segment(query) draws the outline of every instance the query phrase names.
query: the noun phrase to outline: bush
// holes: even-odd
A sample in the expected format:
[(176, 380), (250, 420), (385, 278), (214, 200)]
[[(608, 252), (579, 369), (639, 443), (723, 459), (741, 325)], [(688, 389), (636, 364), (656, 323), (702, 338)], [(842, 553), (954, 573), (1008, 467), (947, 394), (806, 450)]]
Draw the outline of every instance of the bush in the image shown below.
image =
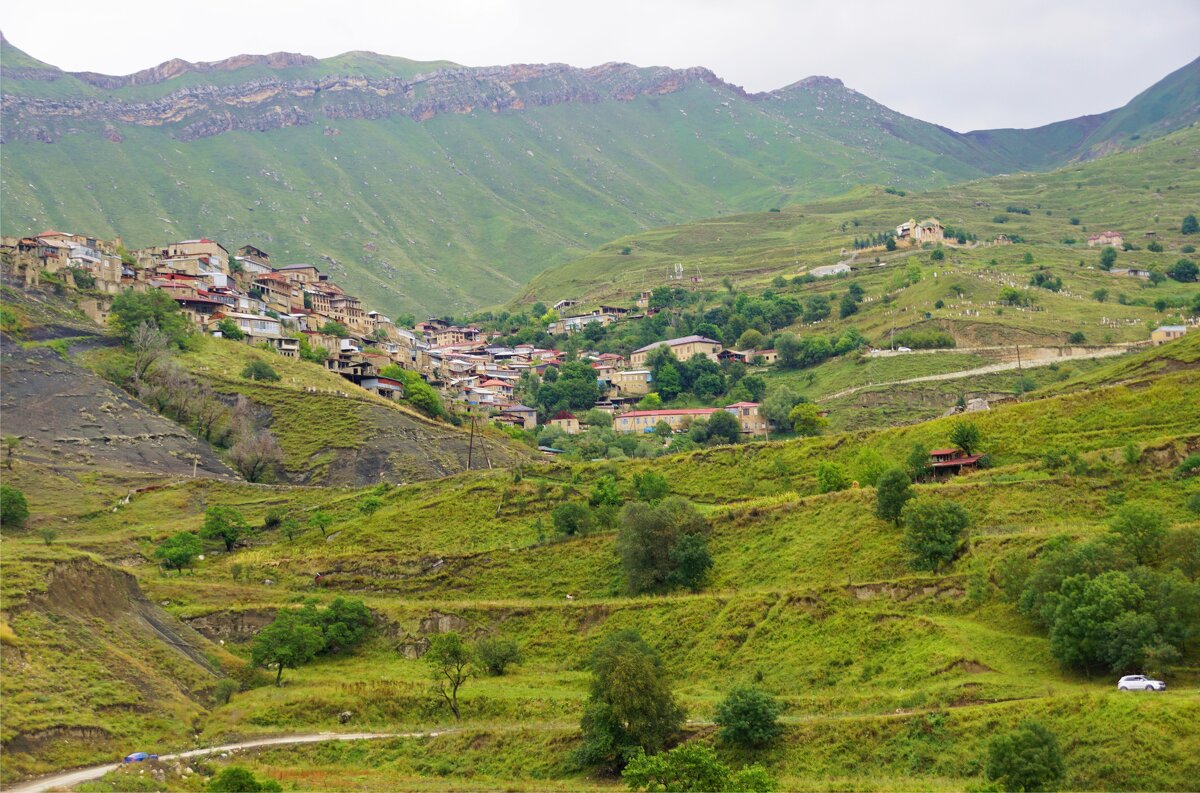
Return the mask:
[(908, 501), (901, 510), (901, 520), (905, 528), (901, 546), (910, 556), (912, 566), (918, 570), (937, 571), (956, 558), (964, 546), (965, 535), (970, 522), (967, 512), (958, 503), (935, 499), (931, 497), (919, 497)]
[(9, 485), (0, 485), (0, 527), (8, 529), (20, 529), (25, 526), (30, 514), (26, 497), (22, 491)]
[(577, 753), (578, 760), (590, 765), (603, 764), (620, 769), (641, 750), (656, 754), (677, 736), (685, 715), (672, 693), (661, 659), (642, 639), (636, 631), (625, 629), (609, 635), (594, 652), (589, 663), (592, 673), (588, 700), (581, 720), (582, 744)]
[(653, 471), (647, 471), (643, 473), (635, 473), (633, 479), (634, 497), (639, 501), (654, 503), (662, 500), (670, 494), (670, 487), (665, 477)]
[(878, 517), (898, 525), (904, 505), (913, 497), (910, 478), (907, 472), (899, 468), (893, 468), (881, 474), (876, 485), (876, 513)]
[(1200, 232), (1200, 222), (1194, 214), (1188, 214), (1183, 220), (1181, 224), (1181, 234), (1187, 235)]
[(244, 378), (259, 381), (265, 381), (272, 382), (279, 381), (280, 377), (274, 369), (264, 361), (258, 360), (253, 360), (246, 365), (240, 374)]
[(240, 688), (238, 682), (230, 678), (221, 678), (216, 684), (213, 695), (215, 704), (219, 706), (228, 703), (232, 697)]
[(670, 550), (668, 556), (673, 568), (668, 577), (668, 584), (689, 589), (694, 592), (698, 592), (706, 581), (713, 564), (712, 556), (708, 553), (706, 536), (698, 533), (681, 536)]
[(586, 534), (594, 527), (593, 515), (586, 505), (576, 502), (565, 502), (556, 507), (552, 513), (552, 522), (556, 531), (565, 536), (572, 536)]
[(504, 675), (509, 665), (519, 663), (521, 658), (519, 649), (515, 641), (493, 637), (486, 637), (478, 641), (475, 649), (481, 665), (488, 674), (494, 676), (500, 676)]
[(1192, 453), (1179, 464), (1173, 473), (1173, 476), (1178, 479), (1186, 478), (1200, 473), (1200, 453)]
[(1084, 333), (1080, 331), (1074, 331), (1068, 337), (1068, 343), (1073, 344), (1086, 344), (1086, 337)]
[(240, 328), (236, 322), (229, 318), (223, 318), (217, 324), (217, 329), (221, 332), (222, 337), (233, 341), (240, 341), (244, 339), (246, 335)]
[(1196, 264), (1185, 258), (1181, 258), (1176, 263), (1166, 270), (1166, 274), (1175, 281), (1187, 283), (1195, 282), (1200, 271)]
[(954, 348), (956, 343), (953, 337), (944, 331), (938, 330), (919, 330), (910, 328), (895, 334), (891, 342), (897, 347), (908, 347), (912, 349), (941, 349)]
[(1027, 721), (1011, 732), (993, 738), (989, 743), (986, 776), (1004, 791), (1055, 791), (1065, 775), (1065, 766), (1056, 736), (1039, 723)]
[(271, 793), (282, 790), (280, 784), (274, 780), (268, 779), (259, 780), (247, 769), (237, 766), (228, 766), (210, 780), (206, 788), (209, 793)]
[(720, 727), (720, 738), (743, 748), (756, 748), (766, 746), (781, 733), (782, 729), (778, 722), (780, 707), (777, 701), (767, 693), (750, 686), (740, 686), (732, 689), (716, 708), (715, 721)]
[(364, 497), (358, 502), (357, 507), (358, 511), (362, 514), (369, 517), (381, 508), (383, 504), (383, 500), (377, 496), (369, 495)]
[(816, 476), (819, 492), (828, 493), (843, 490), (850, 486), (851, 480), (843, 467), (836, 463), (825, 461), (818, 464), (816, 471)]
[(627, 786), (634, 791), (703, 791), (721, 793), (736, 791), (743, 793), (768, 793), (775, 790), (775, 781), (762, 765), (756, 763), (735, 773), (720, 760), (712, 748), (690, 741), (667, 752), (650, 756), (640, 751), (632, 757), (621, 775)]

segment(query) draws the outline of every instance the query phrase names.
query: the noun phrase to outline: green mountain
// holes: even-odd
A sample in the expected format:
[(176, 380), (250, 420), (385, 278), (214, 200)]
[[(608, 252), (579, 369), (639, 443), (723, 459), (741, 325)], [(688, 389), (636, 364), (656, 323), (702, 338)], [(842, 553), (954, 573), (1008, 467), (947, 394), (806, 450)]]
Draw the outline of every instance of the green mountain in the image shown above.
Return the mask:
[(30, 58), (5, 41), (0, 52), (4, 109), (2, 230), (21, 234), (58, 226), (123, 237), (131, 247), (206, 233), (232, 246), (251, 242), (288, 261), (316, 261), (372, 304), (389, 311), (461, 310), (506, 300), (537, 273), (585, 254), (601, 241), (668, 224), (837, 195), (860, 183), (893, 184), (908, 189), (938, 187), (1011, 169), (1062, 163), (1104, 145), (1118, 147), (1195, 119), (1195, 63), (1140, 97), (1138, 108), (1093, 129), (1084, 152), (1078, 135), (1011, 132), (961, 134), (893, 112), (830, 78), (811, 78), (766, 94), (749, 94), (703, 69), (642, 68), (618, 63), (581, 70), (557, 64), (472, 68), (353, 52), (325, 60), (284, 53), (196, 64), (176, 60), (124, 77), (64, 72)]

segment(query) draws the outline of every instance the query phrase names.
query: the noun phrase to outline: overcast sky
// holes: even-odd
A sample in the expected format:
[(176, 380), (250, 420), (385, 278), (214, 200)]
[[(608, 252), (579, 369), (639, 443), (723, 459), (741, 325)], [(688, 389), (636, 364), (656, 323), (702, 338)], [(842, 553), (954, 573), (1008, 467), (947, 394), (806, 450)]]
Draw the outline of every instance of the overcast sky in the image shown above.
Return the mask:
[(290, 51), (324, 57), (350, 50), (369, 50), (421, 60), (447, 59), (471, 66), (521, 62), (563, 62), (583, 67), (611, 61), (678, 67), (705, 65), (728, 81), (757, 92), (777, 88), (813, 74), (828, 75), (901, 112), (962, 131), (996, 127), (1028, 127), (1120, 106), (1146, 87), (1200, 54), (1200, 0), (766, 0), (260, 0), (41, 0), (11, 0), (0, 13), (0, 28), (11, 42), (37, 58), (66, 69), (125, 74), (174, 58), (214, 60), (236, 54)]

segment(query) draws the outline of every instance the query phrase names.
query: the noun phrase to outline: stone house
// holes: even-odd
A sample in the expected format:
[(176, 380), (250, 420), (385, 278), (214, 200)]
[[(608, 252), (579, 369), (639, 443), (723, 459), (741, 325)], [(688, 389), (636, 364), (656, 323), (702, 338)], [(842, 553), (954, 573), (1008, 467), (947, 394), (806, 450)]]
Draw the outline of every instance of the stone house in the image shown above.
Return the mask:
[(697, 335), (692, 335), (650, 344), (633, 351), (630, 356), (631, 365), (636, 368), (640, 368), (644, 366), (650, 353), (658, 347), (667, 346), (678, 360), (686, 361), (698, 354), (704, 355), (717, 362), (723, 345), (718, 341)]

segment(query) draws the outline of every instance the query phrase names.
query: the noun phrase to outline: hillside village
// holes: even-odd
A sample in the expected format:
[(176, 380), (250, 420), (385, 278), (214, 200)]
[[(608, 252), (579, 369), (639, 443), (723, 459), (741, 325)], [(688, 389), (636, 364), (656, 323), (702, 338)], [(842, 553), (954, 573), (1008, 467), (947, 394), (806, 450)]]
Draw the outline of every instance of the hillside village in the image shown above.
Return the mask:
[[(604, 304), (580, 314), (581, 300), (561, 299), (543, 313), (543, 345), (511, 342), (503, 322), (493, 322), (490, 329), (437, 316), (405, 326), (364, 305), (313, 264), (277, 264), (268, 252), (249, 244), (232, 252), (209, 237), (133, 250), (114, 240), (49, 230), (33, 236), (3, 239), (0, 252), (11, 277), (29, 287), (64, 283), (68, 277), (81, 294), (80, 307), (94, 322), (106, 324), (113, 296), (125, 291), (161, 290), (170, 295), (200, 333), (227, 338), (319, 364), (369, 392), (395, 401), (405, 397), (406, 383), (398, 368), (432, 386), (458, 412), (490, 418), (494, 423), (530, 433), (546, 425), (572, 436), (588, 428), (584, 413), (603, 412), (613, 432), (670, 437), (722, 411), (734, 416), (742, 438), (763, 438), (784, 427), (764, 415), (761, 393), (729, 392), (735, 398), (722, 405), (720, 388), (708, 398), (717, 404), (663, 406), (654, 377), (653, 356), (666, 351), (676, 365), (705, 359), (726, 369), (737, 364), (739, 373), (775, 365), (780, 355), (772, 348), (731, 349), (715, 338), (696, 333), (653, 341), (624, 354), (586, 349), (587, 339), (599, 338), (593, 331), (648, 318), (663, 310), (680, 288), (642, 291), (631, 306)], [(584, 404), (531, 406), (540, 377), (574, 359), (594, 370), (595, 398)], [(878, 239), (874, 249), (915, 248), (956, 244), (939, 220), (906, 221)], [(807, 280), (844, 276), (860, 265), (838, 264), (810, 269)], [(1188, 331), (1189, 325), (1164, 325), (1151, 333), (1151, 343), (1163, 343)], [(1108, 231), (1089, 238), (1088, 245), (1121, 246), (1121, 234)], [(855, 336), (848, 349), (866, 347), (866, 340)], [(540, 448), (551, 455), (561, 450), (546, 444)]]

